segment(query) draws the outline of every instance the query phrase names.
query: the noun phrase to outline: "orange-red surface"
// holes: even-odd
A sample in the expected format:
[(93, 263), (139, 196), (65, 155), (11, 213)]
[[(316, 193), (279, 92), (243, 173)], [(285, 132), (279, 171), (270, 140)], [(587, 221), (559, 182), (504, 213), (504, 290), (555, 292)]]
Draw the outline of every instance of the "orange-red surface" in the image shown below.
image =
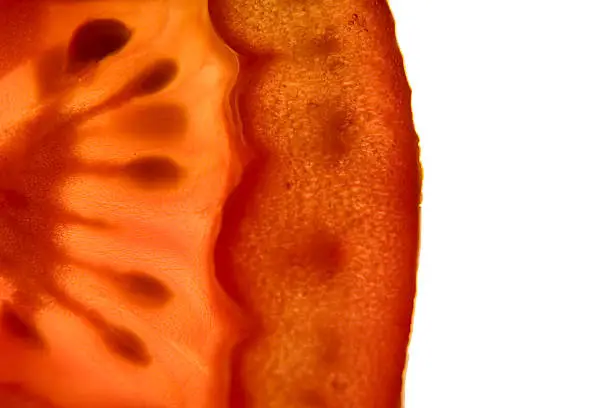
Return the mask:
[[(417, 137), (411, 120), (410, 93), (388, 6), (381, 1), (213, 0), (208, 4), (194, 1), (0, 1), (0, 301), (0, 384), (0, 406), (31, 406), (16, 397), (15, 388), (25, 388), (59, 407), (224, 407), (398, 407), (414, 300), (418, 248), (421, 175)], [(131, 35), (116, 51), (97, 61), (75, 64), (75, 31), (89, 20), (117, 19)]]

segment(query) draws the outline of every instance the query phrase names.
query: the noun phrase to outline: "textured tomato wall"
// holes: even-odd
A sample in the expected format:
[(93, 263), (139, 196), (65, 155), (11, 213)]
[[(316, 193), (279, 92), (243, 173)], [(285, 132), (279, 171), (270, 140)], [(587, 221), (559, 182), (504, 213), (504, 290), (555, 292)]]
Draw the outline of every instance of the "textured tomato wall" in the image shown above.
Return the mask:
[(251, 332), (234, 356), (232, 407), (394, 407), (398, 405), (411, 321), (416, 275), (421, 174), (418, 156), (418, 142), (412, 122), (409, 88), (394, 34), (394, 23), (386, 3), (371, 1), (215, 1), (210, 2), (212, 21), (222, 38), (241, 55), (241, 75), (235, 91), (245, 139), (253, 158), (225, 208), (224, 221), (216, 252), (217, 276), (228, 293), (246, 310), (252, 320)]

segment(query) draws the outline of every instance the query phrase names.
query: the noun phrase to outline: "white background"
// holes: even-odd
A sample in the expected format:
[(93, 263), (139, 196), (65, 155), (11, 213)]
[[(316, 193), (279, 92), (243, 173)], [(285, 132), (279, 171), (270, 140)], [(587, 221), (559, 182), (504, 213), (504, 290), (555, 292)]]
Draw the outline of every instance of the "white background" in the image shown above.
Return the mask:
[(407, 408), (539, 408), (543, 407), (612, 408), (612, 142), (612, 1), (514, 0), (390, 0), (413, 94), (414, 119), (420, 135), (425, 176), (422, 215), (422, 242), (416, 309), (405, 390)]

